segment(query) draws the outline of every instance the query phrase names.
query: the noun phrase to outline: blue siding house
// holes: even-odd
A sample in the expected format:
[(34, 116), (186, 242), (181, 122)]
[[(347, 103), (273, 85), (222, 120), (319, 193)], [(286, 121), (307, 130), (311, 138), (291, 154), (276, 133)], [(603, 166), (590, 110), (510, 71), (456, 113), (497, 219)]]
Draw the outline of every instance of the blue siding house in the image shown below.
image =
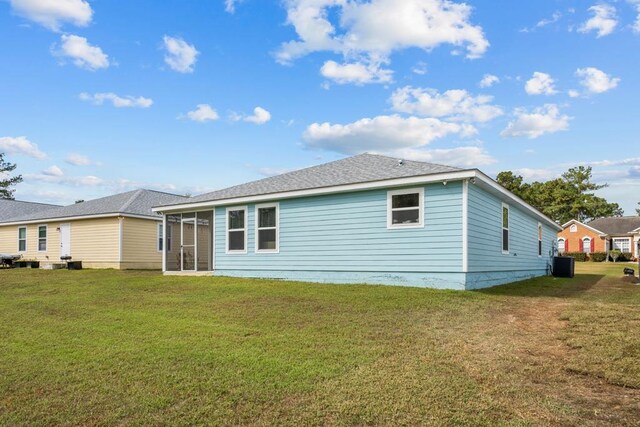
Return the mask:
[(163, 214), (163, 262), (165, 274), (195, 274), (282, 279), (332, 283), (364, 283), (426, 287), (461, 290), (482, 288), (547, 274), (559, 226), (477, 169), (461, 169), (428, 163), (402, 160), (371, 154), (357, 156), (248, 183), (191, 198), (187, 202), (153, 208)]

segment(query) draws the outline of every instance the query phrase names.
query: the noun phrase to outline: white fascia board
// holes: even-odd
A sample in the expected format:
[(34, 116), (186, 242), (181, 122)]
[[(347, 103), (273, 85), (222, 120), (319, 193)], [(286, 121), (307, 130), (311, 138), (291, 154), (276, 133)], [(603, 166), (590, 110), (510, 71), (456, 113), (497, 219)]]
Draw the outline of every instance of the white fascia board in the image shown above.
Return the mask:
[(21, 221), (16, 221), (0, 223), (0, 227), (16, 225), (58, 222), (62, 222), (87, 219), (96, 219), (114, 217), (123, 217), (134, 218), (158, 221), (162, 221), (162, 217), (154, 217), (142, 215), (115, 213), (109, 213), (107, 214), (102, 214), (90, 215), (67, 217), (61, 217), (43, 218), (35, 220)]
[(463, 170), (459, 171), (393, 179), (362, 183), (350, 184), (326, 187), (250, 196), (243, 197), (174, 205), (156, 207), (151, 210), (154, 212), (170, 213), (201, 208), (208, 208), (218, 206), (228, 206), (232, 205), (285, 199), (309, 196), (314, 196), (357, 191), (382, 188), (399, 187), (420, 184), (424, 184), (446, 180), (460, 180), (475, 177), (476, 170)]

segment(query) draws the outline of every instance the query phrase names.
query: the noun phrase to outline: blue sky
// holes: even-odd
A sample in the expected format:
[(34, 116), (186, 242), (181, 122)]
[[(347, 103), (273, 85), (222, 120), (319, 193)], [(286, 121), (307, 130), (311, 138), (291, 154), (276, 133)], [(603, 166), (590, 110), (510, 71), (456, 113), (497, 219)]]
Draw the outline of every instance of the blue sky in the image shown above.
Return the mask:
[(181, 0), (120, 2), (100, 0), (0, 0), (0, 149), (26, 179), (16, 188), (17, 199), (61, 203), (98, 197), (140, 187), (195, 194), (367, 151), (400, 157), (481, 169), (491, 175), (511, 169), (531, 180), (553, 178), (572, 165), (593, 165), (596, 181), (611, 185), (600, 193), (632, 214), (640, 197), (640, 150), (637, 99), (640, 92), (640, 0), (519, 2), (419, 0), (293, 0), (283, 1)]

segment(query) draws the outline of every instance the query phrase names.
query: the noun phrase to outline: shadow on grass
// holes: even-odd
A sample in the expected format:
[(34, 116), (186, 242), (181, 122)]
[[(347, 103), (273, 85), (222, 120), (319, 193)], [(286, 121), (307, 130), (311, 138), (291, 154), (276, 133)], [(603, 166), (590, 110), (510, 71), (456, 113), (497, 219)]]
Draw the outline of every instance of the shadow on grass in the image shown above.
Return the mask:
[(530, 297), (547, 297), (570, 298), (578, 298), (584, 293), (590, 289), (605, 276), (601, 274), (579, 274), (572, 278), (558, 278), (550, 276), (540, 277), (486, 289), (478, 290), (477, 292), (489, 295), (500, 295)]

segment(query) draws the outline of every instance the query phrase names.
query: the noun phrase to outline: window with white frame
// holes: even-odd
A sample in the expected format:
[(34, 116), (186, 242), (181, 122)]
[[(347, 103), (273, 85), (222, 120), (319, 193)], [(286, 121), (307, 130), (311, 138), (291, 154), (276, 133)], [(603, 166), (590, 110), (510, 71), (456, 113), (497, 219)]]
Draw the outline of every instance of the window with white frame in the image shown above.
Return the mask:
[(588, 254), (592, 253), (591, 252), (591, 238), (587, 237), (586, 237), (582, 239), (583, 243), (583, 253)]
[(558, 253), (562, 253), (561, 254), (565, 252), (565, 239), (561, 238), (559, 238), (557, 244)]
[(576, 224), (572, 224), (570, 227), (570, 232), (577, 232), (577, 226)]
[(612, 246), (614, 250), (618, 250), (622, 252), (631, 252), (631, 238), (613, 238), (612, 241)]
[(164, 245), (163, 246), (164, 240), (164, 228), (162, 223), (158, 223), (157, 226), (157, 250), (158, 252), (162, 252)]
[(542, 255), (542, 242), (543, 232), (542, 225), (540, 224), (538, 224), (538, 256), (541, 257)]
[(45, 225), (42, 225), (38, 226), (38, 251), (41, 252), (45, 252), (47, 249), (47, 226)]
[(279, 205), (277, 204), (256, 205), (256, 252), (277, 252), (279, 249)]
[(509, 254), (509, 230), (510, 212), (510, 208), (508, 205), (503, 203), (502, 206), (502, 250), (503, 254)]
[(406, 228), (423, 227), (424, 188), (415, 188), (413, 189), (394, 190), (387, 193), (387, 204), (388, 206), (387, 221), (388, 228)]
[(21, 252), (25, 252), (27, 249), (27, 227), (19, 227), (18, 230), (18, 251)]
[(232, 253), (246, 253), (247, 233), (247, 214), (247, 210), (246, 206), (241, 208), (227, 208), (227, 252)]

